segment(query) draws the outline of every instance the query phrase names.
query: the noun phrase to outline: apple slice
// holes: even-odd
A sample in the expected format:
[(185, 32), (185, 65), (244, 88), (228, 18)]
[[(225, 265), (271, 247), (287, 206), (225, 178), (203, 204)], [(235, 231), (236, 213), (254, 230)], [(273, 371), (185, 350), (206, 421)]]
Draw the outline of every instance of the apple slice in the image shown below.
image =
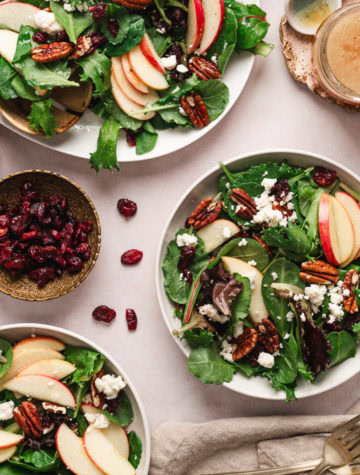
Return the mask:
[[(110, 425), (106, 428), (101, 430), (104, 435), (110, 440), (122, 456), (128, 459), (130, 454), (129, 443), (127, 434), (124, 428), (110, 421)], [(81, 408), (84, 414), (102, 414), (102, 411), (98, 409), (92, 404), (82, 403)]]
[(0, 56), (4, 56), (5, 60), (11, 63), (15, 55), (17, 44), (18, 34), (10, 30), (0, 29)]
[(343, 191), (339, 191), (335, 193), (335, 198), (343, 205), (347, 212), (353, 224), (355, 242), (353, 252), (349, 259), (342, 264), (342, 267), (346, 267), (348, 265), (358, 256), (360, 249), (360, 206), (358, 202), (349, 194)]
[(17, 376), (32, 374), (39, 374), (49, 376), (54, 378), (60, 380), (64, 378), (75, 371), (76, 367), (70, 363), (66, 361), (59, 359), (48, 359), (42, 360), (31, 364), (27, 366), (19, 372)]
[(205, 252), (209, 253), (225, 242), (240, 231), (239, 227), (236, 224), (229, 220), (223, 219), (218, 219), (200, 229), (196, 235), (204, 241)]
[[(119, 87), (117, 83), (112, 73), (111, 77), (112, 93), (115, 100), (120, 108), (128, 115), (139, 120), (148, 120), (155, 116), (155, 112), (139, 113), (143, 108), (130, 100), (122, 91)], [(158, 97), (155, 91), (150, 91), (148, 97), (148, 103), (151, 104), (157, 101)]]
[(135, 470), (125, 457), (122, 456), (119, 452), (104, 434), (102, 431), (91, 426), (89, 426), (86, 430), (83, 437), (83, 442), (86, 453), (92, 462), (102, 471), (109, 475), (134, 475), (136, 474)]
[(234, 257), (225, 256), (221, 258), (225, 269), (232, 274), (239, 274), (246, 277), (253, 275), (254, 277), (254, 289), (252, 289), (251, 304), (250, 303), (249, 315), (251, 319), (255, 322), (260, 322), (262, 319), (267, 318), (268, 314), (262, 295), (262, 279), (263, 277), (260, 271), (246, 262)]
[(56, 433), (56, 444), (57, 450), (62, 461), (71, 472), (81, 475), (99, 475), (104, 473), (98, 469), (91, 461), (84, 450), (82, 438), (78, 437), (67, 425), (63, 423), (59, 427)]
[(132, 70), (128, 59), (128, 55), (126, 52), (126, 54), (120, 57), (123, 70), (126, 77), (129, 83), (139, 92), (143, 94), (147, 94), (149, 91), (148, 87), (140, 80)]
[(17, 32), (19, 32), (22, 25), (27, 25), (36, 28), (36, 25), (33, 16), (41, 10), (39, 8), (27, 3), (17, 2), (9, 2), (0, 4), (0, 24), (1, 26)]
[(207, 51), (217, 38), (221, 30), (223, 24), (225, 12), (224, 1), (222, 0), (202, 0), (202, 3), (204, 11), (205, 23), (203, 35), (199, 46), (198, 53), (200, 55)]
[(22, 340), (16, 344), (13, 348), (13, 353), (19, 353), (23, 351), (28, 351), (29, 349), (40, 348), (44, 348), (51, 349), (57, 351), (61, 351), (65, 349), (65, 345), (60, 341), (54, 338), (45, 336), (39, 336), (35, 337), (32, 337)]
[(186, 40), (186, 45), (188, 54), (193, 53), (199, 45), (202, 39), (204, 31), (205, 25), (205, 21), (204, 10), (203, 5), (201, 0), (189, 0), (188, 9), (188, 26)]
[(9, 370), (0, 380), (0, 387), (6, 382), (10, 380), (16, 376), (19, 372), (28, 366), (38, 362), (42, 360), (52, 359), (53, 360), (63, 360), (64, 356), (60, 353), (54, 350), (43, 348), (38, 349), (34, 348), (26, 352), (14, 353), (12, 363)]
[(141, 51), (140, 46), (135, 46), (128, 54), (129, 63), (131, 68), (143, 83), (144, 83), (149, 87), (156, 90), (163, 90), (168, 89), (169, 85), (164, 75), (153, 66), (149, 62)]
[(16, 434), (3, 430), (0, 429), (0, 449), (6, 449), (17, 445), (24, 439), (24, 435), (18, 434)]
[(2, 463), (6, 461), (14, 455), (17, 449), (16, 445), (14, 446), (3, 449), (0, 450), (0, 463)]
[(352, 254), (355, 246), (355, 239), (354, 228), (348, 213), (342, 204), (338, 200), (327, 193), (322, 193), (320, 198), (318, 216), (320, 238), (324, 253), (329, 263), (333, 265), (340, 265), (348, 260)]
[(4, 384), (3, 388), (43, 401), (50, 402), (63, 406), (71, 408), (75, 408), (76, 406), (75, 398), (70, 390), (66, 385), (54, 378), (46, 375), (29, 374), (27, 375), (18, 376), (9, 381)]
[(126, 97), (134, 103), (144, 108), (148, 102), (149, 94), (144, 94), (137, 91), (128, 81), (123, 71), (120, 57), (112, 57), (112, 73), (116, 81), (118, 86)]
[(161, 73), (165, 75), (166, 73), (165, 68), (162, 66), (161, 59), (157, 53), (151, 40), (147, 33), (145, 33), (139, 45), (142, 52), (145, 57), (149, 62), (152, 66), (153, 66)]

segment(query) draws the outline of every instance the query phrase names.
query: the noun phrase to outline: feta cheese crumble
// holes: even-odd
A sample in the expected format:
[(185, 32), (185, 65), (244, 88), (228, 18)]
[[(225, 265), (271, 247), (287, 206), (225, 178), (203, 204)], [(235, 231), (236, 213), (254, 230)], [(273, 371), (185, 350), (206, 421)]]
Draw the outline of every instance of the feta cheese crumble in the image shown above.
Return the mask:
[(223, 237), (227, 239), (229, 239), (231, 236), (231, 231), (228, 227), (224, 227), (223, 232)]
[(211, 304), (206, 304), (200, 307), (199, 308), (199, 313), (209, 318), (209, 320), (215, 321), (223, 324), (224, 323), (228, 321), (230, 317), (229, 316), (221, 315), (217, 309)]
[(47, 402), (43, 402), (42, 405), (45, 410), (53, 412), (59, 414), (66, 414), (66, 408), (62, 406), (55, 405)]
[(271, 275), (273, 280), (277, 280), (278, 278), (278, 274), (276, 272), (272, 272)]
[(254, 271), (243, 275), (245, 276), (243, 277), (247, 277), (249, 279), (250, 283), (251, 289), (254, 290), (256, 286), (256, 272)]
[(232, 351), (232, 344), (230, 343), (226, 340), (225, 339), (222, 343), (222, 350), (220, 353), (223, 359), (229, 362), (233, 362)]
[(86, 413), (85, 416), (86, 420), (95, 428), (100, 429), (104, 429), (110, 426), (110, 422), (104, 414)]
[(257, 264), (258, 263), (254, 260), (250, 260), (249, 262), (248, 260), (248, 264), (252, 266), (256, 266)]
[(188, 72), (188, 68), (184, 65), (183, 64), (179, 64), (176, 68), (176, 69), (179, 73), (183, 73), (184, 74)]
[(176, 55), (169, 55), (171, 56), (161, 58), (161, 62), (163, 67), (168, 70), (172, 70), (176, 67), (177, 63)]
[(260, 365), (267, 368), (271, 368), (274, 366), (275, 362), (274, 356), (272, 354), (264, 352), (261, 352), (257, 360)]
[(196, 246), (198, 242), (198, 238), (194, 235), (189, 234), (187, 233), (183, 233), (185, 234), (178, 235), (176, 238), (176, 243), (178, 247), (191, 246)]
[(248, 241), (244, 238), (240, 240), (238, 244), (239, 247), (245, 247), (247, 245)]
[(109, 374), (106, 374), (100, 378), (95, 378), (95, 385), (98, 391), (103, 394), (109, 399), (115, 399), (118, 395), (118, 394), (126, 385), (125, 381), (123, 380), (121, 376), (117, 376)]
[(244, 328), (244, 323), (241, 321), (239, 321), (235, 326), (234, 328), (233, 335), (236, 339), (237, 338), (243, 334)]
[(50, 35), (54, 35), (59, 32), (64, 30), (63, 26), (56, 20), (54, 13), (41, 10), (34, 14), (33, 17), (36, 27), (40, 30), (49, 34)]
[(288, 311), (290, 312), (287, 312), (286, 316), (286, 320), (289, 322), (292, 322), (295, 316), (295, 315), (292, 311)]
[(308, 297), (309, 301), (310, 301), (311, 307), (314, 313), (318, 312), (320, 307), (322, 304), (327, 291), (326, 285), (322, 285), (312, 284), (310, 286), (305, 288), (305, 297)]
[(0, 420), (2, 421), (9, 420), (13, 418), (13, 414), (15, 406), (14, 402), (13, 401), (9, 401), (0, 404)]

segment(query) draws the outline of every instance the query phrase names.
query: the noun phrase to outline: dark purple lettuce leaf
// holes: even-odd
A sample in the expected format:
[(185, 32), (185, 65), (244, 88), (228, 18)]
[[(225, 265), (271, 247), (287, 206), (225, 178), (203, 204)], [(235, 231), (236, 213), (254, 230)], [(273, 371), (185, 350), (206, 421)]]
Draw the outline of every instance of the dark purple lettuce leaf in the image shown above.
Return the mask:
[(328, 369), (330, 365), (330, 353), (331, 347), (327, 339), (326, 339), (324, 331), (318, 327), (314, 325), (313, 321), (308, 319), (304, 322), (301, 322), (301, 330), (302, 350), (304, 361), (311, 371), (314, 376)]
[(221, 282), (217, 282), (213, 288), (212, 297), (213, 304), (222, 314), (227, 316), (231, 316), (231, 305), (233, 301), (240, 292), (242, 290), (243, 284), (235, 279), (237, 278), (232, 278), (228, 283)]

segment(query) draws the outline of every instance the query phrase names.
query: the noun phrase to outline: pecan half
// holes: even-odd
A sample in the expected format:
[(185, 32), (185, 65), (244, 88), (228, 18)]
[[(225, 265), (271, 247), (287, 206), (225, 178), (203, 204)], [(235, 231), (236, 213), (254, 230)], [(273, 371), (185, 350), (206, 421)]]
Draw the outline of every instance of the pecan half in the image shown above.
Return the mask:
[(210, 121), (209, 118), (206, 106), (200, 95), (196, 91), (191, 91), (188, 96), (181, 96), (181, 105), (189, 119), (195, 128), (203, 128), (208, 125)]
[(236, 214), (241, 217), (245, 219), (251, 219), (257, 212), (256, 204), (252, 197), (244, 190), (240, 188), (233, 188), (230, 197), (231, 200), (239, 205), (237, 211), (236, 209)]
[(343, 301), (345, 310), (350, 313), (354, 313), (358, 311), (358, 307), (357, 300), (355, 294), (353, 290), (359, 288), (360, 280), (360, 275), (355, 269), (351, 269), (353, 270), (348, 271), (346, 275), (343, 283), (343, 287), (344, 291), (343, 294)]
[(146, 8), (148, 6), (153, 3), (153, 0), (111, 0), (113, 1), (113, 3), (121, 5), (130, 10), (137, 10)]
[(25, 435), (36, 439), (41, 437), (43, 433), (43, 426), (41, 417), (38, 410), (33, 402), (28, 401), (24, 401), (14, 410), (13, 414), (15, 421), (21, 429)]
[(214, 201), (214, 199), (210, 197), (200, 202), (195, 209), (188, 219), (189, 226), (193, 226), (195, 229), (199, 229), (208, 224), (216, 220), (219, 215), (221, 211), (221, 203)]
[(100, 370), (99, 372), (92, 377), (90, 384), (90, 391), (93, 403), (96, 408), (102, 408), (105, 403), (105, 396), (101, 393), (100, 393), (96, 387), (95, 382), (96, 378), (100, 378), (105, 375), (104, 371)]
[(55, 43), (39, 45), (31, 50), (32, 59), (37, 62), (43, 63), (56, 61), (65, 58), (70, 55), (73, 49), (70, 43), (66, 42), (53, 42)]
[(300, 279), (307, 283), (311, 284), (326, 285), (330, 285), (336, 283), (339, 279), (339, 273), (337, 269), (333, 266), (324, 261), (318, 260), (308, 261), (302, 263), (301, 266), (302, 271), (299, 272)]
[(189, 70), (194, 73), (202, 80), (207, 81), (211, 79), (220, 79), (221, 74), (217, 66), (212, 62), (200, 56), (196, 56), (191, 58), (189, 62)]
[(259, 322), (255, 322), (255, 327), (259, 334), (259, 338), (258, 339), (259, 343), (267, 349), (269, 353), (273, 353), (277, 351), (280, 345), (280, 341), (278, 333), (274, 324), (271, 320), (266, 318)]
[(69, 59), (74, 60), (78, 59), (84, 56), (89, 54), (94, 50), (93, 43), (91, 37), (82, 35), (78, 38), (77, 43)]
[(254, 329), (250, 328), (246, 328), (242, 334), (237, 338), (236, 343), (236, 347), (233, 353), (233, 360), (235, 361), (241, 359), (252, 351), (255, 347), (257, 343), (258, 339), (258, 332)]

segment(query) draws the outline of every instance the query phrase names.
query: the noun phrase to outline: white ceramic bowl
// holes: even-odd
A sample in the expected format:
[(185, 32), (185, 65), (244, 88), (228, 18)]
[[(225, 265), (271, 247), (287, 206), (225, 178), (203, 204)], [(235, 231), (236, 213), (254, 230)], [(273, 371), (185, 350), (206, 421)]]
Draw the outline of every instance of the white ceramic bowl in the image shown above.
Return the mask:
[[(162, 264), (168, 243), (173, 239), (176, 232), (183, 226), (186, 219), (201, 200), (207, 197), (216, 195), (218, 178), (222, 175), (222, 171), (217, 165), (192, 184), (179, 201), (168, 221), (159, 244), (157, 258), (156, 277), (157, 293), (163, 317), (172, 337), (186, 356), (191, 352), (186, 340), (181, 341), (172, 335), (173, 330), (181, 327), (179, 319), (173, 316), (174, 306), (165, 293), (163, 283)], [(360, 191), (360, 177), (347, 168), (334, 161), (323, 156), (307, 152), (292, 150), (266, 150), (240, 156), (224, 162), (233, 171), (245, 170), (251, 166), (265, 162), (279, 162), (286, 159), (292, 164), (300, 167), (323, 166), (335, 170), (343, 181), (355, 190)], [(317, 395), (340, 385), (358, 373), (360, 369), (360, 350), (355, 357), (328, 371), (317, 379), (315, 384), (310, 384), (299, 380), (296, 394), (298, 399)], [(275, 400), (285, 400), (285, 392), (276, 392), (265, 378), (257, 377), (247, 378), (238, 372), (230, 383), (224, 383), (224, 386), (236, 392), (259, 398)]]
[(30, 337), (32, 334), (48, 336), (56, 338), (69, 345), (91, 349), (102, 353), (106, 359), (104, 367), (110, 372), (123, 377), (127, 384), (125, 391), (132, 404), (134, 415), (134, 422), (129, 426), (130, 430), (134, 430), (141, 439), (143, 447), (143, 451), (140, 463), (136, 471), (138, 475), (148, 475), (150, 460), (150, 434), (147, 420), (144, 409), (135, 388), (127, 375), (120, 365), (101, 347), (80, 335), (68, 330), (53, 326), (41, 324), (9, 324), (0, 327), (0, 338), (7, 340), (12, 343), (24, 338)]
[[(318, 23), (313, 23), (307, 24), (303, 22), (298, 13), (304, 8), (310, 7), (312, 3), (316, 4), (320, 3), (319, 0), (285, 0), (285, 11), (287, 19), (293, 29), (302, 34), (307, 35), (315, 35), (317, 30), (321, 23), (325, 18)], [(342, 6), (342, 0), (326, 0), (330, 10), (329, 15)]]

